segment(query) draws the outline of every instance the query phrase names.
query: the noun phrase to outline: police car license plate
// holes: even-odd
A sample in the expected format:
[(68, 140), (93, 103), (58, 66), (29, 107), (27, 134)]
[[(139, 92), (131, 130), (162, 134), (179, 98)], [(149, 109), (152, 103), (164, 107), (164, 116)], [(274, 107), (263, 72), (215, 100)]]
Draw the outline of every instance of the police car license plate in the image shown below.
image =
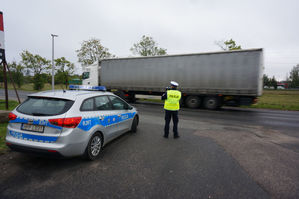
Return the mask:
[(22, 124), (21, 130), (22, 128), (22, 130), (31, 131), (43, 133), (44, 131), (44, 126), (36, 125), (26, 124)]

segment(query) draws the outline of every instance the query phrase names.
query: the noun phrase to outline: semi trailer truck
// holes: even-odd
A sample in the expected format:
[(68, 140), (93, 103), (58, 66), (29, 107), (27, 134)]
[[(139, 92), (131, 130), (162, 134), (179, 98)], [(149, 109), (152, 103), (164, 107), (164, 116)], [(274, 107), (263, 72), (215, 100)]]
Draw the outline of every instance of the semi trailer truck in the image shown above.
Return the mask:
[(162, 95), (165, 91), (170, 81), (175, 81), (179, 83), (178, 89), (182, 92), (182, 97), (181, 104), (191, 108), (203, 107), (209, 109), (215, 109), (225, 105), (239, 106), (242, 105), (250, 105), (257, 102), (257, 97), (262, 95), (263, 73), (263, 49), (254, 49), (227, 51), (212, 52), (188, 54), (158, 56), (146, 57), (136, 57), (103, 59), (95, 64), (85, 67), (83, 74), (83, 84), (88, 85), (104, 85), (109, 90), (114, 92), (128, 101), (134, 102), (136, 94), (151, 95)]

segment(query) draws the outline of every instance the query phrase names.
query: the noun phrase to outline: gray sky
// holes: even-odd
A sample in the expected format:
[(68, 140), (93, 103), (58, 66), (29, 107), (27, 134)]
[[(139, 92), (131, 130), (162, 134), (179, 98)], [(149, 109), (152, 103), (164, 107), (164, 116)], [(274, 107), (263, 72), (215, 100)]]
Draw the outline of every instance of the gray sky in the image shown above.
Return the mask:
[(172, 0), (85, 0), (0, 0), (0, 10), (4, 15), (6, 56), (8, 61), (20, 61), (20, 53), (24, 50), (28, 50), (32, 53), (51, 59), (51, 33), (60, 35), (55, 40), (55, 57), (65, 57), (79, 67), (75, 50), (80, 48), (81, 41), (97, 37), (105, 47), (109, 48), (110, 52), (119, 57), (124, 57), (132, 55), (129, 49), (145, 35), (152, 36), (159, 46), (167, 49), (168, 54), (197, 53), (221, 50), (214, 41), (233, 39), (244, 49), (251, 48), (264, 48), (264, 57), (265, 73), (270, 76), (274, 76), (280, 80), (284, 79), (294, 65), (299, 64), (299, 0), (293, 0)]

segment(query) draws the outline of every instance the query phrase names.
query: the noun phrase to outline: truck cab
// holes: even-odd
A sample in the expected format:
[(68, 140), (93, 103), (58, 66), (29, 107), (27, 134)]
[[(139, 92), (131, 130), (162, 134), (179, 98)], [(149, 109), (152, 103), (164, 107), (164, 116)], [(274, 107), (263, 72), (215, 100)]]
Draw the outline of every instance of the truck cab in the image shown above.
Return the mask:
[(100, 68), (97, 61), (96, 63), (89, 65), (83, 66), (82, 80), (82, 84), (85, 85), (98, 86), (99, 84), (99, 70)]

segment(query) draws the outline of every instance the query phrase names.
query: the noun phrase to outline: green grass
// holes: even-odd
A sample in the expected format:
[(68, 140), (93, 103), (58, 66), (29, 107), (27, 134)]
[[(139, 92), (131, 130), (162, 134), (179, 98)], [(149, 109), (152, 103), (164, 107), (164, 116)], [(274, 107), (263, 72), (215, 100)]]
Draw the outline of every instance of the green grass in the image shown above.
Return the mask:
[[(13, 100), (9, 100), (9, 108), (8, 106), (9, 109), (7, 110), (13, 110), (19, 103), (18, 102)], [(0, 110), (6, 110), (6, 107), (5, 100), (0, 100)]]
[[(37, 90), (34, 90), (33, 87), (33, 83), (28, 83), (23, 85), (19, 88), (15, 85), (17, 89), (17, 90), (32, 91), (37, 92)], [(40, 91), (50, 90), (52, 89), (52, 85), (48, 83), (47, 83), (43, 86), (45, 87), (41, 90)], [(55, 84), (55, 89), (58, 90), (65, 89), (65, 85), (61, 84), (57, 84), (56, 86)], [(14, 89), (12, 84), (8, 84), (8, 89), (12, 90), (13, 89)], [(4, 89), (4, 85), (2, 82), (0, 85), (0, 88)]]
[(0, 154), (4, 153), (6, 152), (8, 148), (5, 143), (5, 139), (7, 126), (8, 123), (0, 123)]
[(264, 90), (262, 96), (258, 98), (258, 103), (254, 105), (248, 106), (251, 108), (262, 108), (269, 109), (288, 110), (299, 111), (299, 91), (291, 90)]
[[(0, 123), (0, 154), (5, 153), (7, 150), (8, 149), (5, 143), (5, 139), (7, 127), (8, 123), (7, 122), (5, 123)], [(13, 110), (18, 104), (18, 102), (17, 101), (9, 100), (9, 110)], [(6, 110), (5, 105), (5, 100), (0, 100), (0, 110)]]

